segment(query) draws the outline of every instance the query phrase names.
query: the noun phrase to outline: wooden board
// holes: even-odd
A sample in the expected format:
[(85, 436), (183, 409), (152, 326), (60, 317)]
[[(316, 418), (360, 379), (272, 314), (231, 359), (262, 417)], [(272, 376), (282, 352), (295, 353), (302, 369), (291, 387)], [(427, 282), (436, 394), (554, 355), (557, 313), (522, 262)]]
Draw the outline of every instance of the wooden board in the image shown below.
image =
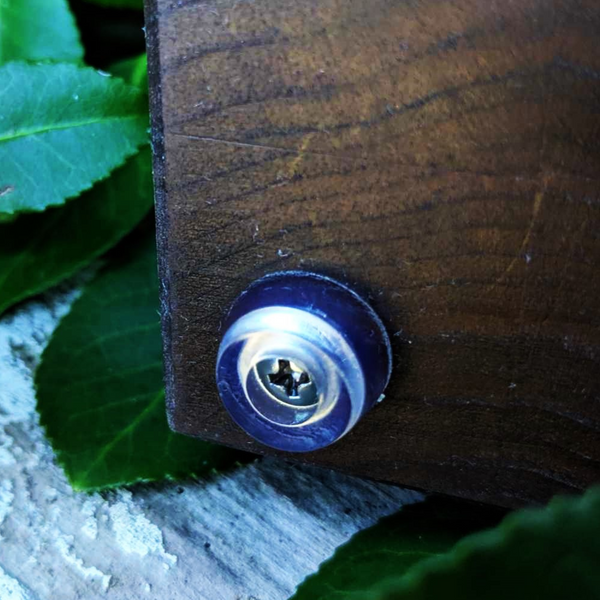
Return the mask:
[(280, 269), (309, 269), (333, 275), (365, 293), (392, 333), (396, 367), (384, 402), (369, 413), (347, 437), (328, 449), (292, 458), (404, 485), (509, 506), (545, 501), (558, 492), (574, 492), (600, 480), (600, 7), (596, 0), (260, 0), (146, 0), (159, 242), (169, 417), (176, 431), (268, 454), (237, 428), (220, 405), (213, 378), (222, 319), (236, 296), (255, 278)]

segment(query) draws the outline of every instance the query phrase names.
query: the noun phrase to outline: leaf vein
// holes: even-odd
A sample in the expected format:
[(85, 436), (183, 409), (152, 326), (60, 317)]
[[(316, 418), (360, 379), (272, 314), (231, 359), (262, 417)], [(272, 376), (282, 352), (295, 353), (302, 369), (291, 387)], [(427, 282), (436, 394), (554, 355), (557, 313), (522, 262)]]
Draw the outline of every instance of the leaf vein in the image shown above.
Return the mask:
[(127, 426), (117, 433), (111, 441), (103, 447), (101, 451), (91, 463), (88, 469), (82, 473), (81, 478), (84, 482), (89, 475), (96, 467), (102, 463), (110, 451), (123, 439), (130, 435), (145, 418), (153, 411), (157, 404), (163, 401), (164, 395), (164, 391), (160, 390), (148, 404)]

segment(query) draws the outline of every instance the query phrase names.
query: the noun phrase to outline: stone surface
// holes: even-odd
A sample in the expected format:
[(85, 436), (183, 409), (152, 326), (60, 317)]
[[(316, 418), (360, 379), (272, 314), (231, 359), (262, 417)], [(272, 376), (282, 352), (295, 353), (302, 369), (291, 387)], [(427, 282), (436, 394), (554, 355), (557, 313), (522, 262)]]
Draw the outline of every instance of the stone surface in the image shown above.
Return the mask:
[(286, 600), (297, 585), (354, 533), (420, 496), (416, 493), (323, 470), (297, 466), (278, 459), (262, 459), (228, 473), (201, 480), (139, 486), (103, 494), (75, 493), (69, 486), (37, 421), (32, 376), (42, 351), (59, 319), (65, 314), (77, 292), (65, 289), (21, 307), (0, 320), (0, 599), (23, 600), (117, 598), (121, 600), (144, 598), (211, 600)]

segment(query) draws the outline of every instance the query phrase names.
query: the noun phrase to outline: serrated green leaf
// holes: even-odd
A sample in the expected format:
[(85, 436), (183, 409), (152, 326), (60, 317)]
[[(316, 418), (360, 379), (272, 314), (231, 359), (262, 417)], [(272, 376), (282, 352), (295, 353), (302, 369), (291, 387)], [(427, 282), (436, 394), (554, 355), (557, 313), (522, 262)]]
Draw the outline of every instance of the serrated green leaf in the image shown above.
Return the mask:
[(10, 306), (23, 299), (41, 292), (76, 272), (109, 249), (138, 224), (153, 205), (151, 158), (149, 149), (144, 149), (141, 153), (129, 159), (125, 165), (119, 168), (107, 179), (97, 184), (78, 199), (64, 206), (52, 208), (41, 214), (26, 214), (9, 223), (0, 223), (0, 314)]
[(78, 490), (93, 490), (129, 484), (134, 482), (199, 475), (214, 468), (221, 469), (243, 458), (241, 453), (170, 432), (165, 415), (158, 293), (154, 236), (150, 233), (141, 240), (127, 240), (128, 253), (121, 246), (113, 252), (112, 264), (93, 281), (60, 324), (43, 354), (41, 364), (36, 374), (37, 397), (40, 420), (73, 487)]
[(94, 182), (104, 178), (115, 168), (119, 166), (147, 140), (148, 119), (145, 94), (142, 90), (93, 69), (67, 64), (48, 64), (32, 65), (15, 61), (0, 68), (0, 218), (7, 219), (20, 212), (41, 211), (48, 207), (57, 205), (91, 187)]
[(383, 579), (403, 573), (410, 567), (426, 558), (446, 552), (465, 535), (497, 523), (503, 512), (450, 499), (432, 497), (424, 502), (403, 507), (398, 513), (382, 519), (375, 525), (358, 533), (347, 543), (339, 548), (331, 559), (323, 563), (315, 574), (307, 578), (298, 588), (291, 600), (341, 600), (362, 592), (368, 592)]
[(18, 60), (40, 61), (45, 60), (78, 62), (83, 59), (83, 51), (75, 21), (70, 11), (66, 0), (0, 0), (0, 64)]
[(456, 545), (449, 553), (419, 563), (402, 577), (382, 583), (360, 598), (371, 600), (426, 600), (442, 598), (446, 600), (529, 600), (533, 599), (554, 600), (597, 600), (600, 596), (600, 488), (595, 488), (579, 498), (555, 498), (546, 508), (519, 511), (508, 516), (497, 528), (467, 537)]

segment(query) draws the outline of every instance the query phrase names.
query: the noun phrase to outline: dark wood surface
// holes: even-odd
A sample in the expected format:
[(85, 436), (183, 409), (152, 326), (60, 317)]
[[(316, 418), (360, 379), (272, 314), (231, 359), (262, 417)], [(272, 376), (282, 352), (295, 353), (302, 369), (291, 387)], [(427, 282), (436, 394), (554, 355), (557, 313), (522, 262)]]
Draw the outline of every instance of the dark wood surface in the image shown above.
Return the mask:
[(146, 0), (169, 417), (176, 431), (267, 454), (238, 429), (221, 406), (213, 379), (222, 318), (233, 300), (253, 279), (280, 269), (308, 269), (330, 274), (356, 287), (368, 297), (392, 334), (396, 368), (384, 402), (371, 411), (347, 437), (328, 449), (292, 458), (396, 483), (511, 507), (546, 500), (556, 493), (572, 493), (600, 480), (600, 40), (600, 4), (595, 0), (260, 0)]

